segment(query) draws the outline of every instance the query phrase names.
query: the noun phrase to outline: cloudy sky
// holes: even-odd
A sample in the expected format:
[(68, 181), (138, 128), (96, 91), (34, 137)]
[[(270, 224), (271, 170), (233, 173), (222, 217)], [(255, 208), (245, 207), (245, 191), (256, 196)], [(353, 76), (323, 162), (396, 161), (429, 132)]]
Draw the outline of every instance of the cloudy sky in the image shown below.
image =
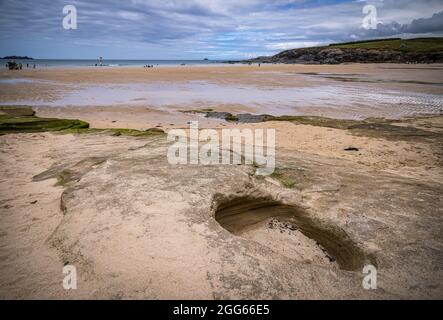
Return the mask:
[[(108, 59), (233, 59), (273, 54), (286, 49), (372, 38), (397, 36), (410, 37), (443, 35), (443, 0), (259, 0), (77, 0), (0, 0), (0, 56), (11, 55), (27, 55), (36, 58), (61, 58), (84, 59), (102, 56)], [(371, 4), (377, 8), (378, 25), (376, 30), (366, 30), (362, 28), (363, 6)], [(64, 16), (62, 8), (67, 5), (74, 5), (77, 9), (78, 28), (74, 30), (65, 30), (62, 23)]]

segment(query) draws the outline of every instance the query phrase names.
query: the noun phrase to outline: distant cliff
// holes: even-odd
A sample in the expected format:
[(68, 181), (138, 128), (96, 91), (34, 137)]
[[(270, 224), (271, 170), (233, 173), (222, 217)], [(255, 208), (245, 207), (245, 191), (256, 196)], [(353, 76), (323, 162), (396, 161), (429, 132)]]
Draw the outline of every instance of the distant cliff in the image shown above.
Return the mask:
[(363, 63), (443, 63), (443, 38), (418, 38), (405, 40), (399, 39), (387, 39), (367, 41), (336, 44), (332, 44), (328, 46), (287, 50), (271, 57), (260, 57), (253, 59), (244, 61), (244, 62), (265, 63), (294, 63), (317, 64)]
[(0, 56), (0, 59), (15, 60), (33, 60), (33, 58), (26, 56), (6, 56), (2, 58)]

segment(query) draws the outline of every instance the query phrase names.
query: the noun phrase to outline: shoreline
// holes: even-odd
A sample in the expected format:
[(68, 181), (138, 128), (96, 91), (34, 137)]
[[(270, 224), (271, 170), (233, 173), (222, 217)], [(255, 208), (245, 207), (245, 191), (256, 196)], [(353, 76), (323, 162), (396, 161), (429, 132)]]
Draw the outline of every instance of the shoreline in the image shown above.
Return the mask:
[[(175, 68), (182, 67), (217, 67), (226, 65), (228, 62), (221, 61), (185, 60), (137, 60), (112, 59), (106, 60), (104, 65), (99, 65), (98, 60), (90, 59), (35, 59), (31, 60), (21, 59), (0, 59), (0, 62), (4, 62), (3, 65), (12, 60), (17, 63), (21, 63), (24, 67), (21, 71), (26, 70), (44, 70), (56, 68), (57, 69), (75, 69), (82, 68), (86, 69), (93, 68), (98, 68), (102, 69), (109, 68), (142, 68), (147, 65), (153, 66), (153, 68), (160, 68), (171, 67)], [(34, 63), (36, 65), (35, 69), (33, 67)], [(25, 66), (29, 63), (29, 67)]]

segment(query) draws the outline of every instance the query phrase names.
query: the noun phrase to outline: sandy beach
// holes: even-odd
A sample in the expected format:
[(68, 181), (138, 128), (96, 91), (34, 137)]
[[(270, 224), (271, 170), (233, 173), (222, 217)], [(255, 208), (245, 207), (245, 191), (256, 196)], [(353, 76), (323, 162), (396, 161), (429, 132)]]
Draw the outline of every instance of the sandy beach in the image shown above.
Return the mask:
[[(39, 118), (82, 119), (93, 129), (121, 128), (143, 130), (188, 128), (189, 121), (198, 121), (200, 128), (276, 129), (276, 174), (258, 179), (251, 165), (172, 166), (166, 162), (167, 136), (141, 137), (115, 136), (104, 133), (19, 133), (0, 136), (1, 153), (0, 208), (0, 298), (185, 299), (311, 299), (443, 298), (442, 182), (443, 178), (443, 65), (352, 64), (338, 65), (277, 65), (196, 66), (145, 68), (53, 68), (16, 71), (0, 70), (0, 104), (11, 106), (31, 106)], [(201, 109), (234, 114), (266, 114), (274, 116), (316, 116), (330, 119), (326, 126), (311, 119), (241, 123), (205, 116)], [(370, 262), (377, 265), (380, 290), (369, 291), (362, 288), (362, 265)], [(79, 273), (79, 289), (68, 291), (61, 286), (64, 264), (75, 264)], [(244, 228), (242, 219), (224, 221), (223, 217), (245, 209), (252, 220), (261, 215), (265, 217)]]

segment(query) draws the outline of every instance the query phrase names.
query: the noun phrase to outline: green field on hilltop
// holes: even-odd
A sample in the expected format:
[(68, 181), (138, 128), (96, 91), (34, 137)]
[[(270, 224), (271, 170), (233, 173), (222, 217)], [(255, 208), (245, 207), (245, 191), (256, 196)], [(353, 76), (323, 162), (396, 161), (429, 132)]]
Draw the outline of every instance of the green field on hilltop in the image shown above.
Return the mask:
[(405, 52), (414, 52), (418, 53), (427, 52), (427, 53), (434, 52), (443, 52), (443, 38), (427, 38), (405, 39), (401, 39), (397, 38), (393, 39), (383, 39), (364, 41), (346, 43), (336, 44), (331, 44), (329, 47), (335, 48), (364, 49), (389, 50)]

